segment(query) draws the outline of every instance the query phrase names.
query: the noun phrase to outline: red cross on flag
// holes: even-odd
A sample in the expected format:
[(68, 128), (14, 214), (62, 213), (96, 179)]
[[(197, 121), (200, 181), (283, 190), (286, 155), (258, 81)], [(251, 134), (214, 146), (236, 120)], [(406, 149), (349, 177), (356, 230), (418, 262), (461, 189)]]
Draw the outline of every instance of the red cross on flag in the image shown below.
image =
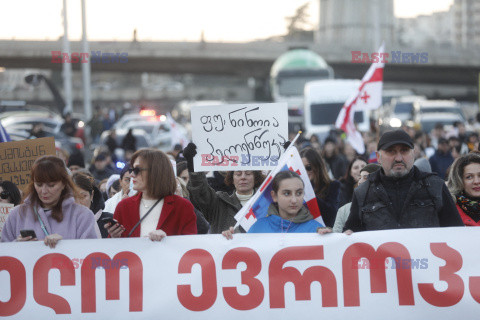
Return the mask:
[[(354, 122), (354, 114), (356, 111), (377, 109), (382, 103), (383, 72), (384, 68), (384, 63), (380, 62), (373, 63), (363, 78), (356, 93), (346, 101), (339, 114), (336, 121), (336, 127), (342, 129), (347, 135), (347, 140), (359, 154), (363, 154), (365, 151), (365, 147), (362, 136), (356, 129)], [(379, 54), (384, 52), (384, 45), (382, 45), (378, 51)]]

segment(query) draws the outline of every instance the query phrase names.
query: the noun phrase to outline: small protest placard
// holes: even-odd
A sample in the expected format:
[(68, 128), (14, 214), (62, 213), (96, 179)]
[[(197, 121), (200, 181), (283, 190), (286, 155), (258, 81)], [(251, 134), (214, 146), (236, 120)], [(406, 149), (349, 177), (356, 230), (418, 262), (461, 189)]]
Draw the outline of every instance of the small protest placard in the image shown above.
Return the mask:
[(14, 206), (13, 204), (7, 203), (0, 203), (0, 238), (1, 240), (1, 235), (3, 228), (4, 225), (7, 219), (8, 215), (10, 211)]
[(288, 112), (286, 103), (273, 103), (263, 104), (256, 103), (252, 104), (205, 106), (192, 107), (191, 116), (193, 141), (197, 147), (197, 154), (194, 159), (194, 171), (209, 171), (213, 170), (220, 171), (247, 170), (271, 170), (276, 166), (280, 157), (284, 151), (283, 146), (288, 139)]
[(29, 183), (30, 179), (30, 173), (31, 167), (37, 158), (44, 155), (56, 155), (54, 137), (48, 137), (46, 138), (30, 139), (12, 142), (4, 142), (0, 143), (0, 181), (8, 180), (15, 184), (21, 189)]

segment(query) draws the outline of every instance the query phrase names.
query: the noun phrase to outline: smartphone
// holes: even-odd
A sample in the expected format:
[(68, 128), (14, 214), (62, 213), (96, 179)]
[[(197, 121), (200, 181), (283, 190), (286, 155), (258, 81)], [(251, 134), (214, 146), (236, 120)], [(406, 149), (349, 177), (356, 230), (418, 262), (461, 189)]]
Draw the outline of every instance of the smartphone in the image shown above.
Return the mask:
[(104, 218), (100, 220), (105, 224), (108, 223), (112, 224), (110, 225), (112, 226), (118, 223), (117, 221), (112, 218)]
[(34, 230), (20, 230), (20, 234), (23, 238), (31, 236), (31, 239), (37, 238), (36, 234)]

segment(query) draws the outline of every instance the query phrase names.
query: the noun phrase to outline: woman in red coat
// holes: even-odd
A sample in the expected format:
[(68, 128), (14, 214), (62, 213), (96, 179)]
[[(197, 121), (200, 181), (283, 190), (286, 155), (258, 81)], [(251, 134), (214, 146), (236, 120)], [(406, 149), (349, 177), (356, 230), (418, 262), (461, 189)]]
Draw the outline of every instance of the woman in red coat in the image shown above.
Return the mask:
[(117, 206), (114, 213), (114, 218), (118, 223), (106, 227), (111, 237), (148, 237), (153, 241), (159, 241), (168, 235), (184, 235), (197, 234), (196, 219), (193, 205), (187, 200), (182, 197), (174, 195), (177, 186), (174, 172), (170, 161), (166, 154), (161, 151), (152, 149), (141, 149), (133, 154), (130, 171), (133, 183), (133, 189), (137, 191), (136, 195), (122, 200)]
[(448, 179), (447, 185), (450, 191), (455, 197), (457, 209), (463, 221), (466, 226), (480, 226), (480, 153), (471, 152), (456, 159), (451, 168)]

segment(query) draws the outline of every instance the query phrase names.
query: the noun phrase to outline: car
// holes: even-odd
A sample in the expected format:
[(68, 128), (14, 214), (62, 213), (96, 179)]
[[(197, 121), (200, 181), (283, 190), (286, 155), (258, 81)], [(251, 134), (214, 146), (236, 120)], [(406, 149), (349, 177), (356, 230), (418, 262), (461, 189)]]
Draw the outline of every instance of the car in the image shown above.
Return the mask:
[(455, 122), (460, 121), (464, 121), (461, 115), (457, 113), (452, 113), (443, 112), (439, 113), (421, 113), (416, 116), (415, 121), (415, 125), (419, 126), (422, 131), (426, 133), (430, 133), (434, 127), (438, 124), (442, 124), (447, 132), (449, 131)]
[[(144, 130), (140, 129), (133, 129), (132, 134), (133, 132), (133, 136), (136, 138), (136, 145), (137, 149), (144, 148), (150, 148), (152, 147), (151, 143), (149, 139), (148, 140), (149, 136)], [(115, 129), (117, 146), (118, 144), (119, 148), (121, 148), (121, 144), (124, 138), (128, 132), (128, 129)], [(106, 130), (101, 134), (100, 139), (100, 144), (106, 145), (105, 144), (106, 140), (111, 131), (112, 130)]]
[(169, 124), (165, 121), (130, 121), (123, 127), (126, 129), (140, 129), (145, 131), (151, 143), (152, 147), (158, 148), (164, 151), (170, 150), (171, 144), (171, 137), (170, 128)]
[(464, 122), (466, 118), (460, 106), (456, 101), (452, 100), (424, 100), (422, 101), (416, 101), (414, 104), (417, 113), (425, 114), (428, 113), (446, 113), (457, 114), (461, 117), (460, 121)]
[[(70, 154), (79, 153), (77, 152), (84, 153), (84, 146), (83, 141), (79, 138), (70, 137), (62, 132), (54, 132), (47, 129), (44, 131), (46, 137), (54, 137), (55, 141), (55, 146), (62, 149), (66, 150)], [(30, 130), (24, 130), (17, 128), (7, 131), (12, 141), (19, 141), (29, 139), (31, 139)]]
[(46, 136), (53, 136), (56, 142), (56, 146), (65, 149), (71, 154), (77, 152), (84, 153), (84, 144), (82, 139), (75, 137), (70, 137), (59, 130), (63, 121), (61, 117), (56, 115), (45, 117), (44, 113), (40, 114), (35, 111), (30, 112), (23, 112), (15, 114), (10, 114), (9, 116), (5, 117), (0, 120), (2, 125), (9, 134), (9, 136), (11, 132), (16, 134), (18, 140), (28, 139), (30, 136), (30, 131), (35, 124), (43, 124)]
[(116, 121), (112, 128), (115, 129), (121, 129), (128, 125), (129, 122), (136, 121), (156, 121), (158, 120), (155, 115), (151, 116), (145, 116), (138, 113), (130, 113), (124, 115), (119, 119)]
[(61, 126), (62, 122), (61, 118), (47, 117), (43, 117), (39, 114), (34, 113), (31, 115), (11, 115), (5, 118), (1, 119), (1, 123), (4, 128), (9, 129), (7, 128), (25, 130), (29, 130), (33, 127), (31, 126), (42, 123), (46, 129), (53, 131), (57, 131), (57, 129)]
[(391, 127), (399, 127), (403, 124), (414, 120), (416, 114), (415, 109), (415, 102), (427, 100), (425, 96), (401, 96), (403, 97), (393, 98), (389, 106), (384, 109), (388, 109), (387, 116), (383, 118), (385, 123)]

